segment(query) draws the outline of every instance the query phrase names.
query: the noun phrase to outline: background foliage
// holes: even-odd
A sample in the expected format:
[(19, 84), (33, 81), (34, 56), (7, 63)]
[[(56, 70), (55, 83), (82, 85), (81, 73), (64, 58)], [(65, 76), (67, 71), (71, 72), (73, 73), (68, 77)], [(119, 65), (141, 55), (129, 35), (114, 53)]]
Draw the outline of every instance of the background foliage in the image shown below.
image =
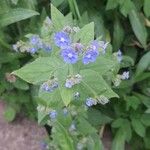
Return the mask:
[[(98, 115), (94, 119), (99, 121), (98, 124), (108, 124), (111, 128), (114, 136), (112, 149), (117, 150), (123, 149), (125, 141), (131, 144), (132, 149), (150, 149), (150, 143), (149, 145), (150, 135), (150, 71), (150, 29), (150, 0), (92, 0), (94, 1), (87, 0), (52, 0), (52, 3), (62, 11), (65, 15), (71, 12), (74, 16), (76, 23), (82, 26), (92, 21), (95, 21), (95, 36), (100, 36), (113, 44), (113, 50), (116, 51), (120, 48), (126, 56), (122, 64), (122, 69), (119, 71), (130, 70), (130, 80), (123, 82), (119, 87), (115, 89), (121, 99), (113, 99), (110, 104), (103, 107), (96, 106), (96, 109), (100, 110)], [(13, 53), (10, 46), (28, 32), (38, 32), (38, 25), (42, 19), (46, 16), (46, 11), (49, 16), (49, 1), (40, 1), (32, 0), (28, 1), (20, 0), (0, 0), (0, 24), (1, 28), (0, 35), (0, 60), (1, 72), (0, 76), (1, 80), (0, 89), (0, 93), (2, 98), (8, 101), (10, 107), (6, 113), (6, 118), (11, 121), (13, 117), (8, 114), (14, 114), (20, 110), (18, 108), (23, 107), (25, 112), (32, 113), (34, 108), (33, 106), (34, 100), (29, 100), (32, 94), (30, 92), (29, 85), (18, 79), (19, 85), (15, 83), (11, 84), (6, 81), (5, 74), (6, 72), (10, 73), (11, 71), (19, 68), (24, 64), (31, 60), (31, 56)], [(23, 10), (23, 16), (19, 17)], [(103, 116), (107, 116), (108, 117), (103, 119)], [(28, 20), (20, 21), (23, 19), (27, 19)], [(34, 16), (39, 14), (40, 12), (40, 16)], [(96, 114), (97, 112), (92, 111)], [(18, 95), (20, 95), (20, 99)]]

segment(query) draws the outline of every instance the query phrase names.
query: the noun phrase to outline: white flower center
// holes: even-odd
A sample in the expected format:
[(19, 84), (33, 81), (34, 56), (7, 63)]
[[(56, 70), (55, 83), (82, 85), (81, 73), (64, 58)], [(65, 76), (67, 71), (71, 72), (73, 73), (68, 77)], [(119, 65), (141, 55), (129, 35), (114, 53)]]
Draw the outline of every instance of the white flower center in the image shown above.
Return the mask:
[(91, 58), (91, 54), (89, 54), (88, 53), (87, 58)]
[(68, 55), (69, 58), (72, 58), (73, 56), (70, 52)]
[(96, 46), (93, 45), (93, 50), (96, 50)]
[(61, 37), (60, 41), (63, 42), (65, 41), (65, 39)]

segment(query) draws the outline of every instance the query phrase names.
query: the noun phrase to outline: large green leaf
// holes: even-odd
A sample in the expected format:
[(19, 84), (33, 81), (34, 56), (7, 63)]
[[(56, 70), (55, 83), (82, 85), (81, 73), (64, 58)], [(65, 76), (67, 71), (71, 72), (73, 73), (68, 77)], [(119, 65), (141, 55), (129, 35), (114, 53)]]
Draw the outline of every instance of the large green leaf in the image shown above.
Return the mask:
[(94, 133), (96, 133), (96, 129), (93, 127), (92, 126), (86, 119), (82, 117), (78, 117), (78, 127), (77, 125), (78, 130), (81, 134), (86, 135)]
[(148, 114), (143, 114), (141, 118), (141, 122), (146, 126), (150, 126), (150, 115)]
[(144, 12), (147, 17), (149, 17), (150, 15), (150, 0), (144, 0)]
[(132, 119), (132, 123), (131, 121), (133, 128), (138, 135), (142, 137), (146, 136), (145, 135), (145, 128), (141, 121), (139, 119), (133, 118)]
[(146, 48), (147, 36), (146, 28), (145, 27), (143, 23), (140, 19), (139, 15), (135, 10), (131, 10), (133, 11), (130, 11), (129, 15), (129, 19), (133, 30), (135, 35), (136, 35), (137, 38), (140, 42), (144, 48)]
[(53, 58), (51, 57), (41, 57), (37, 59), (33, 62), (26, 65), (20, 69), (13, 72), (13, 74), (14, 74), (26, 81), (30, 83), (35, 84), (48, 80), (55, 71), (59, 68), (63, 68), (62, 64), (60, 60), (61, 59), (58, 59), (54, 57)]
[(109, 123), (113, 120), (108, 116), (107, 116), (99, 111), (99, 110), (92, 108), (88, 110), (88, 119), (91, 124), (95, 126), (98, 126)]
[(89, 90), (89, 97), (90, 95), (93, 96), (103, 95), (106, 96), (108, 98), (114, 97), (118, 97), (118, 95), (112, 91), (112, 90), (105, 81), (102, 77), (102, 76), (98, 74), (98, 73), (94, 71), (89, 69), (84, 69), (86, 70), (81, 70), (80, 73), (83, 79), (82, 84), (87, 90), (88, 92)]
[(118, 72), (119, 68), (119, 65), (116, 58), (116, 61), (115, 59), (110, 57), (111, 58), (108, 58), (104, 56), (105, 57), (101, 56), (97, 58), (96, 62), (87, 64), (88, 65), (83, 65), (82, 64), (81, 69), (89, 69), (93, 70), (97, 72), (101, 75), (106, 75), (107, 73), (114, 72)]
[(36, 15), (39, 15), (39, 13), (35, 11), (27, 9), (21, 8), (17, 8), (15, 9), (11, 9), (7, 12), (3, 13), (5, 14), (0, 14), (0, 26), (3, 27), (19, 21), (29, 18)]
[(107, 1), (106, 10), (114, 9), (118, 6), (119, 2), (118, 0), (109, 0)]
[(81, 43), (83, 44), (87, 44), (91, 41), (94, 40), (94, 23), (92, 22), (86, 25), (81, 29), (80, 30), (80, 31), (76, 33), (74, 37), (74, 41), (76, 41), (76, 42), (80, 40)]
[(98, 135), (97, 134), (93, 134), (88, 138), (87, 149), (88, 150), (104, 150), (104, 148), (100, 139)]
[(62, 124), (58, 122), (56, 122), (53, 131), (52, 129), (53, 134), (53, 138), (56, 143), (58, 144), (61, 149), (62, 150), (75, 150), (73, 143), (73, 141), (70, 136), (68, 132), (64, 127), (65, 126), (60, 125)]
[(54, 27), (56, 30), (57, 31), (62, 30), (63, 26), (64, 28), (65, 22), (65, 18), (63, 14), (55, 7), (51, 4), (51, 16), (53, 23)]
[(134, 3), (130, 0), (125, 0), (122, 4), (120, 8), (121, 13), (126, 17), (127, 17), (127, 16), (130, 12), (130, 11), (134, 9)]
[(137, 76), (144, 72), (144, 70), (146, 70), (150, 65), (150, 52), (147, 52), (140, 60), (137, 66), (136, 72), (136, 76)]

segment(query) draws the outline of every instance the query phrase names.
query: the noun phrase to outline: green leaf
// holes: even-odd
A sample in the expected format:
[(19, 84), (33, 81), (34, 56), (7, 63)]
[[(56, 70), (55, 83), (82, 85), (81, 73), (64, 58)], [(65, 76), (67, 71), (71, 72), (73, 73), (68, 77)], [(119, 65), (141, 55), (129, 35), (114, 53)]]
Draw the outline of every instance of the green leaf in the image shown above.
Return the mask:
[(112, 144), (112, 150), (124, 150), (125, 148), (125, 133), (123, 129), (121, 127), (116, 133), (115, 137)]
[(140, 19), (139, 14), (134, 10), (132, 10), (129, 14), (129, 19), (133, 30), (135, 35), (136, 35), (137, 38), (140, 42), (144, 48), (146, 48), (147, 36), (147, 32), (145, 27), (143, 23)]
[(78, 123), (77, 127), (79, 132), (84, 135), (93, 134), (91, 133), (96, 133), (96, 129), (92, 127), (92, 126), (87, 120), (82, 117), (79, 117), (78, 119)]
[(56, 30), (57, 31), (62, 30), (62, 29), (65, 25), (65, 18), (63, 14), (55, 7), (51, 4), (51, 16), (54, 27)]
[(132, 118), (132, 123), (131, 121), (133, 128), (138, 135), (142, 137), (146, 136), (145, 135), (145, 127), (144, 126), (139, 119)]
[(150, 65), (150, 52), (147, 52), (140, 60), (137, 66), (136, 72), (136, 76), (137, 76), (144, 72)]
[(134, 82), (139, 82), (150, 78), (150, 72), (146, 72), (142, 73), (140, 75), (136, 76), (135, 75)]
[(61, 59), (58, 59), (54, 57), (53, 58), (51, 57), (41, 57), (37, 59), (33, 62), (26, 65), (20, 69), (13, 72), (13, 74), (14, 74), (26, 81), (30, 83), (35, 84), (46, 81), (47, 80), (51, 77), (52, 73), (53, 73), (59, 68), (63, 68), (62, 64), (60, 60)]
[(19, 89), (24, 90), (28, 90), (29, 88), (28, 82), (27, 84), (25, 81), (18, 79), (17, 78), (16, 82), (13, 83), (14, 86)]
[(20, 57), (21, 55), (20, 54), (16, 54), (9, 52), (4, 52), (6, 53), (2, 52), (1, 51), (0, 60), (0, 64), (4, 63), (8, 63), (11, 62), (16, 59)]
[[(49, 107), (51, 107), (51, 109), (56, 109), (64, 106), (61, 100), (61, 96), (59, 90), (59, 89), (54, 90), (52, 93), (46, 92), (40, 89), (39, 93), (39, 97), (45, 104), (46, 102), (46, 106)], [(39, 103), (38, 100), (37, 102)]]
[(16, 5), (17, 5), (18, 1), (19, 0), (11, 0), (12, 3)]
[(102, 76), (98, 74), (98, 73), (94, 71), (89, 69), (84, 69), (86, 70), (81, 70), (80, 73), (82, 77), (83, 78), (81, 83), (89, 92), (89, 97), (90, 95), (94, 96), (103, 95), (107, 97), (108, 99), (114, 97), (118, 97), (118, 95), (111, 90), (111, 89), (102, 77)]
[(130, 12), (132, 10), (135, 8), (133, 2), (130, 0), (125, 0), (120, 7), (120, 11), (126, 18), (127, 16)]
[(126, 97), (125, 98), (126, 102), (126, 106), (127, 110), (128, 111), (130, 107), (134, 109), (135, 110), (136, 110), (141, 102), (140, 102), (139, 98), (138, 98), (134, 96), (128, 96)]
[(36, 15), (39, 15), (39, 13), (35, 11), (27, 9), (21, 8), (17, 8), (15, 9), (11, 9), (7, 12), (3, 14), (0, 14), (0, 26), (3, 27), (19, 21), (32, 17)]
[(104, 148), (100, 139), (98, 135), (96, 134), (92, 134), (89, 138), (88, 136), (87, 146), (87, 150), (104, 150)]
[(113, 128), (120, 128), (124, 123), (124, 119), (123, 118), (119, 118), (114, 121), (113, 122), (111, 125)]
[(71, 138), (71, 137), (66, 129), (58, 122), (56, 122), (52, 131), (53, 133), (53, 137), (54, 141), (58, 144), (61, 149), (62, 150), (75, 150), (74, 146), (73, 141)]
[(76, 42), (80, 40), (81, 43), (87, 45), (85, 44), (89, 44), (90, 41), (94, 40), (94, 23), (92, 22), (86, 25), (81, 29), (80, 30), (80, 31), (75, 34), (74, 37), (74, 41)]
[(118, 0), (109, 0), (107, 1), (106, 10), (115, 9), (118, 5), (118, 3), (119, 5)]
[(58, 7), (60, 5), (65, 1), (63, 0), (56, 0), (58, 1), (54, 0), (51, 0), (51, 3), (56, 7)]
[(92, 125), (97, 126), (109, 123), (113, 120), (112, 119), (99, 111), (99, 110), (92, 108), (88, 110), (88, 120)]
[(6, 109), (4, 113), (4, 117), (6, 121), (10, 122), (14, 120), (16, 115), (16, 112), (14, 108), (13, 107), (10, 107), (6, 108)]
[(81, 66), (81, 70), (84, 69), (88, 69), (93, 70), (97, 72), (101, 75), (106, 75), (108, 73), (113, 72), (115, 72), (113, 71), (118, 72), (119, 68), (119, 64), (118, 63), (116, 58), (116, 60), (110, 57), (111, 58), (106, 58), (102, 56), (98, 58), (97, 58), (96, 62), (85, 65), (83, 65)]
[(127, 56), (123, 56), (123, 58), (121, 64), (121, 68), (124, 68), (129, 67), (134, 65), (134, 61), (131, 57)]
[(66, 107), (68, 104), (70, 104), (70, 103), (73, 98), (73, 93), (72, 89), (68, 89), (63, 86), (63, 87), (60, 88), (60, 93), (63, 101)]
[(146, 126), (150, 126), (150, 115), (148, 114), (143, 114), (141, 118), (141, 122)]
[(4, 0), (0, 0), (0, 14), (2, 14), (8, 11), (10, 8), (8, 1)]
[(148, 17), (150, 16), (150, 0), (144, 0), (144, 9), (143, 7), (145, 15)]

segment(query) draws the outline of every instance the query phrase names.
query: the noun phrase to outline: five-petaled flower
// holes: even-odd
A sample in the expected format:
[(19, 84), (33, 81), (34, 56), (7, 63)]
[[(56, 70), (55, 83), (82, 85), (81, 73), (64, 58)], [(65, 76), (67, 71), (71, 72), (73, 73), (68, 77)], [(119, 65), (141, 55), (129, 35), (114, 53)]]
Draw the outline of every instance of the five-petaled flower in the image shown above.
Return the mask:
[(55, 119), (57, 116), (57, 111), (56, 110), (52, 110), (49, 114), (49, 115), (51, 119)]
[(121, 76), (121, 78), (122, 80), (129, 79), (129, 71), (127, 71), (123, 72), (123, 74)]
[(66, 48), (61, 50), (61, 55), (66, 63), (68, 63), (72, 64), (76, 63), (78, 59), (78, 55), (76, 51), (75, 53), (75, 50), (69, 47)]
[(61, 48), (64, 48), (70, 46), (71, 42), (71, 40), (68, 34), (68, 33), (62, 31), (60, 32), (55, 33), (54, 37), (54, 41), (56, 45), (57, 46)]
[(97, 57), (98, 57), (99, 53), (100, 52), (96, 49), (88, 49), (85, 53), (82, 60), (84, 64), (89, 64), (91, 62), (95, 62)]
[(96, 103), (96, 100), (90, 97), (86, 99), (86, 104), (89, 108), (90, 107), (94, 105), (96, 105), (97, 101)]

